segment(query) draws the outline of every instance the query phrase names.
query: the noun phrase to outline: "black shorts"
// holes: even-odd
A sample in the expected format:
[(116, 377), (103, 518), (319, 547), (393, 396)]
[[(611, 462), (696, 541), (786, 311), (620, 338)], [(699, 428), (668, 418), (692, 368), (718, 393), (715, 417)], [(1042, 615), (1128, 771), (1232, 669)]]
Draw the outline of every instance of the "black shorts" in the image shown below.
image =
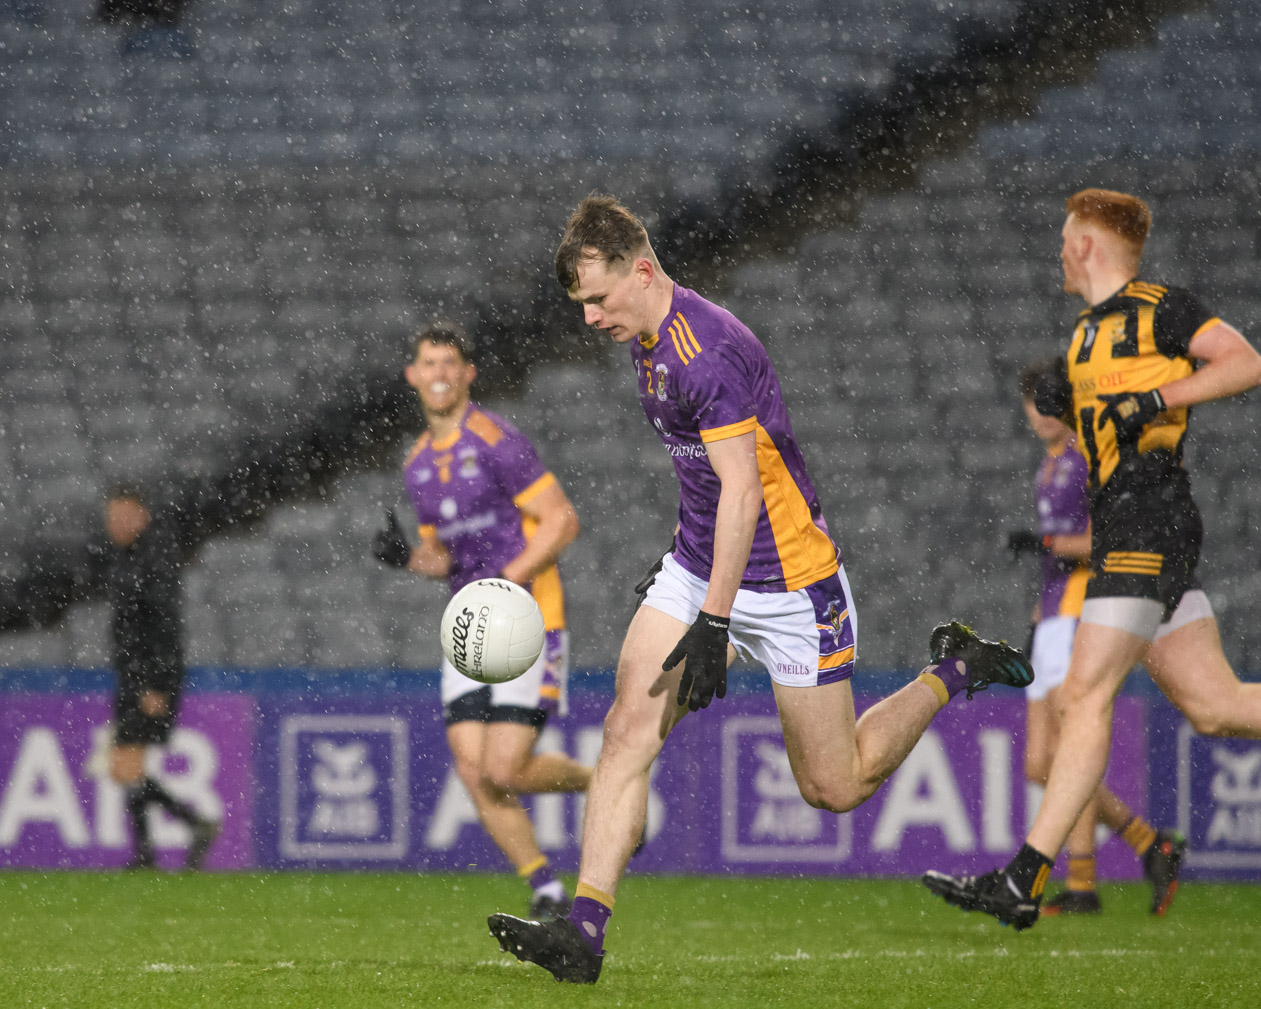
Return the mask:
[(443, 706), (444, 723), (448, 726), (465, 721), (485, 723), (511, 723), (527, 725), (541, 730), (547, 721), (548, 713), (547, 709), (491, 704), (491, 688), (487, 686), (461, 695)]
[(1123, 597), (1152, 599), (1164, 605), (1167, 617), (1175, 609), (1185, 592), (1199, 587), (1197, 570), (1203, 534), (1202, 519), (1184, 477), (1153, 487), (1123, 490), (1110, 494), (1107, 486), (1092, 505), (1091, 577), (1086, 590), (1086, 598)]
[(114, 721), (115, 729), (114, 740), (117, 745), (142, 745), (163, 744), (167, 742), (177, 714), (179, 702), (179, 693), (168, 694), (168, 713), (157, 717), (151, 716), (142, 711), (139, 704), (140, 691), (124, 690), (116, 694)]

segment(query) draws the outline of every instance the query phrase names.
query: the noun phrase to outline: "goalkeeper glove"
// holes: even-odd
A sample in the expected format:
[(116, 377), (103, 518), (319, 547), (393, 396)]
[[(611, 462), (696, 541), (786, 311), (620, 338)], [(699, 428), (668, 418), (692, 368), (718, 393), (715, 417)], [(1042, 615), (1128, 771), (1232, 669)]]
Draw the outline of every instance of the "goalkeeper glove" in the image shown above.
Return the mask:
[(1118, 441), (1136, 441), (1146, 425), (1166, 409), (1163, 398), (1157, 389), (1148, 392), (1100, 394), (1099, 398), (1107, 404), (1099, 415), (1100, 426), (1110, 421), (1114, 424)]
[(681, 707), (685, 705), (692, 711), (707, 707), (715, 695), (720, 699), (725, 697), (727, 676), (727, 650), (730, 619), (717, 616), (701, 611), (693, 624), (683, 636), (662, 665), (663, 671), (670, 671), (686, 658), (676, 702)]
[(1040, 414), (1058, 418), (1071, 426), (1071, 418), (1073, 402), (1072, 388), (1068, 378), (1066, 361), (1062, 358), (1057, 358), (1054, 369), (1041, 375), (1036, 384), (1034, 395), (1034, 406)]
[(373, 541), (373, 553), (382, 562), (393, 567), (404, 568), (409, 565), (411, 554), (411, 548), (393, 511), (389, 510), (387, 514), (387, 523), (386, 528), (377, 532)]

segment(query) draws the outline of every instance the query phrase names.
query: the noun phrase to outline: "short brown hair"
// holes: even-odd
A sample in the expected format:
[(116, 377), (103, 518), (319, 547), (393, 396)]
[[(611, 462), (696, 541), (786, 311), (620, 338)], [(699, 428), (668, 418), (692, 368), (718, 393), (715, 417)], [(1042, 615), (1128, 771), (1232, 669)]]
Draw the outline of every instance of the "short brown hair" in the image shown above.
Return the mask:
[(556, 275), (559, 282), (567, 291), (578, 282), (578, 266), (583, 258), (595, 258), (588, 250), (594, 250), (596, 256), (608, 264), (619, 262), (651, 248), (647, 232), (639, 218), (614, 197), (593, 193), (585, 198), (569, 218), (555, 257)]
[(464, 363), (470, 363), (472, 359), (472, 346), (466, 331), (458, 323), (446, 321), (436, 321), (426, 326), (417, 332), (414, 342), (414, 353), (418, 354), (422, 343), (428, 342), (438, 346), (450, 346), (456, 349)]
[(1078, 192), (1066, 200), (1066, 211), (1084, 222), (1095, 224), (1115, 234), (1124, 241), (1136, 257), (1140, 257), (1151, 226), (1151, 214), (1147, 203), (1136, 196), (1116, 191), (1094, 188), (1089, 188)]

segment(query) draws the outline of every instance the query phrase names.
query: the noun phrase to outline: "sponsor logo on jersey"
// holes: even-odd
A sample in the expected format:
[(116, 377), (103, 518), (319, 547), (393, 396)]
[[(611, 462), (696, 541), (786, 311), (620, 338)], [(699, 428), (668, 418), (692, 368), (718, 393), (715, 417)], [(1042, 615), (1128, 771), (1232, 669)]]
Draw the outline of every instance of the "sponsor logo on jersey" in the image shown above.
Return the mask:
[(707, 458), (707, 453), (703, 444), (681, 443), (677, 437), (669, 432), (660, 418), (654, 418), (653, 423), (657, 429), (667, 451), (672, 457), (689, 458)]
[(657, 378), (656, 391), (657, 398), (661, 402), (666, 402), (667, 398), (666, 381), (668, 370), (666, 365), (658, 363), (655, 368)]

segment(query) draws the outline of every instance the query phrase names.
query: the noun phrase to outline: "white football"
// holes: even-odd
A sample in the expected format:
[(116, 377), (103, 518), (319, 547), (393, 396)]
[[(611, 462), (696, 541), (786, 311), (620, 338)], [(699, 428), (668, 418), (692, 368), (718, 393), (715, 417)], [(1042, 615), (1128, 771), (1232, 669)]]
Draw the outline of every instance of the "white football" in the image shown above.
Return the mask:
[(504, 682), (521, 675), (537, 661), (545, 642), (544, 620), (538, 604), (527, 590), (505, 579), (489, 578), (474, 581), (463, 587), (452, 597), (443, 614), (440, 626), (440, 639), (444, 656), (460, 673), (479, 682), (490, 684)]

